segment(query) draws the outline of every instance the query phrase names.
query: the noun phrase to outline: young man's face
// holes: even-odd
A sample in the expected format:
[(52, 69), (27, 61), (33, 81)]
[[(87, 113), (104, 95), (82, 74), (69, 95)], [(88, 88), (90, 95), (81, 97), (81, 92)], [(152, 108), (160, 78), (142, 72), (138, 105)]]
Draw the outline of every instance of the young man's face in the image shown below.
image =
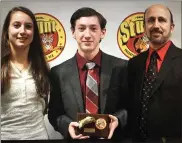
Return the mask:
[(99, 50), (99, 43), (102, 38), (104, 38), (106, 31), (104, 28), (102, 31), (97, 17), (95, 16), (91, 16), (89, 17), (81, 17), (80, 19), (76, 20), (75, 26), (75, 30), (72, 30), (73, 36), (76, 40), (78, 44), (78, 51), (82, 56), (82, 54), (97, 53)]
[(145, 33), (146, 33), (148, 38), (152, 45), (153, 44), (162, 44), (166, 43), (169, 39), (174, 27), (175, 26), (171, 23), (171, 19), (169, 10), (167, 8), (160, 5), (155, 5), (151, 7), (147, 10), (147, 11), (145, 15)]

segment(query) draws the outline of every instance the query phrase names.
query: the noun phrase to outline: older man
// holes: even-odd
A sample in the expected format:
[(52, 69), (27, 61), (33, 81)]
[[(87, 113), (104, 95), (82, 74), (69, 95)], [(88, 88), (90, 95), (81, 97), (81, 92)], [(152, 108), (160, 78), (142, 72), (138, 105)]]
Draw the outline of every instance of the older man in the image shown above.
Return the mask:
[(128, 67), (129, 87), (133, 90), (129, 90), (129, 94), (131, 101), (129, 116), (129, 122), (132, 127), (133, 137), (135, 141), (145, 141), (150, 139), (155, 140), (162, 139), (162, 141), (166, 141), (168, 138), (173, 139), (180, 139), (182, 135), (182, 50), (174, 45), (172, 41), (170, 41), (170, 37), (174, 29), (173, 16), (169, 8), (162, 5), (156, 4), (158, 5), (153, 5), (146, 9), (144, 16), (144, 23), (145, 33), (149, 40), (149, 50), (129, 60)]

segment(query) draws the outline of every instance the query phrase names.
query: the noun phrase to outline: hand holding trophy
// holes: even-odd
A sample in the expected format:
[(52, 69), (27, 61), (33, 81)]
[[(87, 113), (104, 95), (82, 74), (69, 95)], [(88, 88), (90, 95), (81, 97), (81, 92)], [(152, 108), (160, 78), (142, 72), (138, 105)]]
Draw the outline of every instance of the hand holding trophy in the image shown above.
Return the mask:
[(76, 133), (78, 134), (82, 134), (84, 136), (96, 137), (101, 138), (111, 139), (112, 136), (115, 129), (118, 125), (118, 119), (114, 116), (106, 114), (92, 114), (82, 113), (78, 113), (77, 116), (78, 125), (76, 129)]
[(88, 136), (83, 136), (82, 134), (78, 134), (75, 132), (79, 125), (79, 123), (77, 122), (71, 122), (69, 125), (68, 130), (70, 135), (72, 139), (86, 139), (90, 137)]

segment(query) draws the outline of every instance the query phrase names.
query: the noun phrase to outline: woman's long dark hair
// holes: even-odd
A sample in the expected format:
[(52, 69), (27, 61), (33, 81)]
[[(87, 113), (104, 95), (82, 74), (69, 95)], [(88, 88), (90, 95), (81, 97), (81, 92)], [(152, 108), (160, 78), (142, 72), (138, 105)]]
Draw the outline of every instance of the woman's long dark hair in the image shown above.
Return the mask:
[(47, 96), (49, 93), (50, 88), (49, 79), (49, 69), (47, 63), (46, 63), (43, 51), (41, 44), (41, 41), (37, 24), (34, 14), (28, 9), (24, 7), (15, 7), (11, 9), (6, 17), (3, 27), (2, 31), (1, 44), (1, 94), (3, 93), (10, 88), (11, 85), (10, 84), (11, 77), (10, 76), (10, 68), (9, 64), (10, 56), (10, 48), (9, 43), (8, 30), (12, 14), (18, 11), (20, 11), (26, 14), (32, 19), (34, 27), (34, 31), (33, 40), (31, 44), (30, 45), (28, 56), (28, 59), (31, 64), (31, 68), (32, 74), (36, 84), (36, 89), (38, 94), (43, 97)]

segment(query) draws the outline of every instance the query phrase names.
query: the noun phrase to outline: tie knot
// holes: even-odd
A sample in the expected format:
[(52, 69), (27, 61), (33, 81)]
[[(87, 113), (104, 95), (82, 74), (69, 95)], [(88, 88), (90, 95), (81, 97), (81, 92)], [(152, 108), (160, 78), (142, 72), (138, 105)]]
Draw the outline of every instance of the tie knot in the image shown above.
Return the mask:
[(153, 51), (150, 58), (153, 59), (158, 59), (159, 57), (158, 53), (155, 51)]
[(88, 62), (90, 63), (86, 63), (87, 70), (88, 68), (89, 70), (94, 68), (95, 67), (95, 63), (93, 62)]

